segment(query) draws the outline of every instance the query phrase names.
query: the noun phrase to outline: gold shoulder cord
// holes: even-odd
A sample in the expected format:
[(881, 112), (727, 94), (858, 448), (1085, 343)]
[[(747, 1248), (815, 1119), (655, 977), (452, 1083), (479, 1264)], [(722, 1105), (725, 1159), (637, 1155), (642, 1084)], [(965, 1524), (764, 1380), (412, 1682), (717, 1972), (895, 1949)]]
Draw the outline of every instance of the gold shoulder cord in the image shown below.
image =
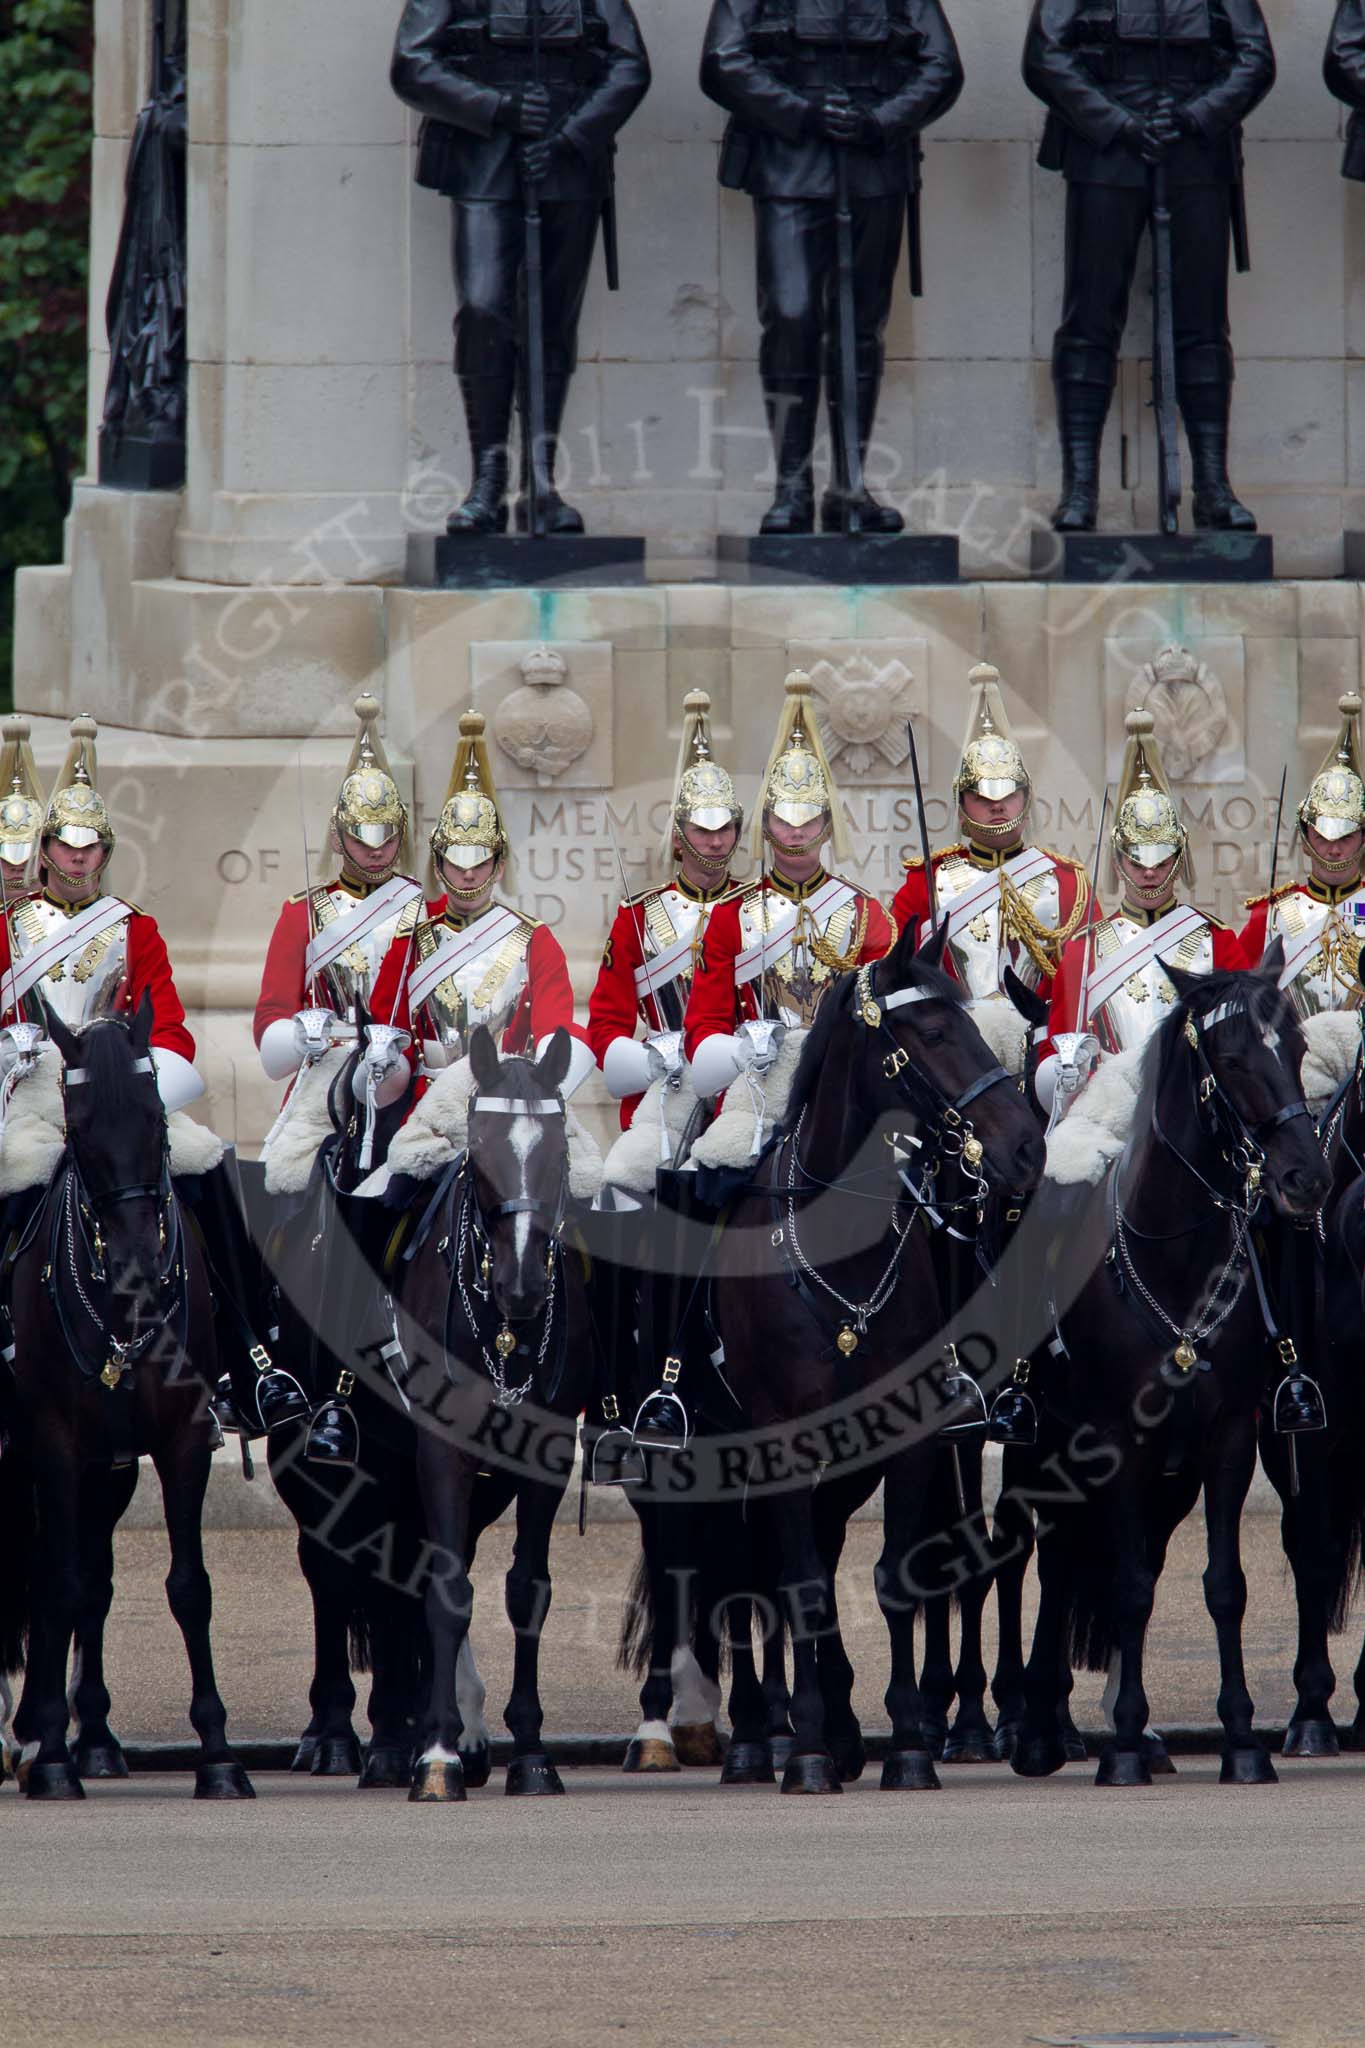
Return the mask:
[(808, 942), (813, 956), (828, 969), (839, 974), (849, 972), (859, 964), (870, 915), (870, 900), (864, 897), (859, 899), (861, 907), (852, 946), (847, 952), (840, 952), (818, 932), (803, 905), (802, 912), (809, 928)]
[(1089, 886), (1078, 890), (1072, 911), (1063, 925), (1053, 927), (1044, 925), (1037, 919), (1022, 894), (1002, 871), (1000, 875), (1002, 922), (1005, 935), (1020, 941), (1041, 973), (1049, 976), (1056, 973), (1062, 950), (1080, 927), (1088, 906)]

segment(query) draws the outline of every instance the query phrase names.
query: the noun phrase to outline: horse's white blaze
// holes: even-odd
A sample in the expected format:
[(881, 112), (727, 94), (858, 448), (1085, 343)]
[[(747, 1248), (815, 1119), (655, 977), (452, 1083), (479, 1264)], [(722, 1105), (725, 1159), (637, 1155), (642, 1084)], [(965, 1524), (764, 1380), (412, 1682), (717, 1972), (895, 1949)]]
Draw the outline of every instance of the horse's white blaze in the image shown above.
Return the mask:
[(674, 1697), (671, 1718), (674, 1725), (697, 1726), (709, 1722), (718, 1723), (721, 1700), (721, 1690), (719, 1684), (705, 1676), (691, 1648), (685, 1646), (674, 1649), (670, 1673)]
[(466, 1750), (490, 1746), (491, 1736), (484, 1717), (486, 1687), (478, 1670), (470, 1640), (467, 1634), (460, 1646), (456, 1669), (456, 1697), (463, 1728), (463, 1740)]
[[(510, 1134), (510, 1141), (520, 1168), (520, 1182), (516, 1199), (526, 1199), (529, 1194), (529, 1166), (531, 1158), (544, 1133), (544, 1126), (539, 1120), (528, 1116), (518, 1116), (513, 1123)], [(515, 1244), (518, 1266), (525, 1259), (529, 1245), (531, 1221), (529, 1214), (523, 1213), (515, 1217)]]

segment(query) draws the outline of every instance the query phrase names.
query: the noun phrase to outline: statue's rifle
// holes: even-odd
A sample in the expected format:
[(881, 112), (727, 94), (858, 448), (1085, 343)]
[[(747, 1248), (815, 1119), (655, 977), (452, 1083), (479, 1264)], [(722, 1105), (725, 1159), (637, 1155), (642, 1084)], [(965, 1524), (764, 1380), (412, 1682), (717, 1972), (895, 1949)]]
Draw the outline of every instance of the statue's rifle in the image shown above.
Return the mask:
[[(1176, 387), (1172, 227), (1168, 167), (1163, 156), (1151, 168), (1154, 333), (1153, 350), (1153, 396), (1158, 438), (1158, 495), (1161, 532), (1169, 535), (1178, 532), (1182, 482), (1176, 406)], [(1166, 0), (1157, 0), (1159, 104), (1167, 104), (1169, 89), (1168, 17)]]
[[(837, 142), (832, 144), (836, 186), (836, 239), (839, 377), (838, 406), (843, 454), (842, 473), (835, 481), (844, 493), (843, 523), (846, 534), (855, 535), (861, 531), (861, 503), (865, 492), (861, 444), (858, 431), (854, 251), (852, 211), (847, 146)], [(848, 0), (843, 0), (840, 13), (840, 40), (844, 94), (847, 98), (850, 72), (848, 29)]]
[[(528, 175), (523, 154), (522, 168), (525, 238), (526, 321), (523, 371), (525, 400), (522, 426), (530, 445), (526, 462), (528, 531), (534, 537), (545, 537), (545, 505), (550, 491), (546, 471), (546, 403), (544, 325), (542, 220), (539, 183)], [(533, 83), (542, 84), (542, 25), (540, 0), (527, 0), (530, 25)]]

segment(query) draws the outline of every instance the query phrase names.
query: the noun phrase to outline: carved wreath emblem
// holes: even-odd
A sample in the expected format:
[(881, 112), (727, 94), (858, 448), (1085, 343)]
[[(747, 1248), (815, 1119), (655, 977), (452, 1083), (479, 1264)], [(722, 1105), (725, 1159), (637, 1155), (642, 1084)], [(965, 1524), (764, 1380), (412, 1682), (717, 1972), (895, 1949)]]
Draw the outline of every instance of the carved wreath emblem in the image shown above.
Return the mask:
[(880, 765), (899, 767), (909, 755), (906, 722), (912, 710), (914, 674), (897, 658), (879, 667), (862, 654), (854, 654), (838, 666), (824, 659), (809, 669), (821, 732), (831, 762), (841, 761), (852, 775), (866, 775)]
[(1168, 644), (1135, 676), (1127, 694), (1127, 709), (1147, 708), (1152, 714), (1166, 772), (1173, 782), (1189, 780), (1218, 750), (1228, 735), (1230, 719), (1224, 688), (1214, 671), (1183, 646)]

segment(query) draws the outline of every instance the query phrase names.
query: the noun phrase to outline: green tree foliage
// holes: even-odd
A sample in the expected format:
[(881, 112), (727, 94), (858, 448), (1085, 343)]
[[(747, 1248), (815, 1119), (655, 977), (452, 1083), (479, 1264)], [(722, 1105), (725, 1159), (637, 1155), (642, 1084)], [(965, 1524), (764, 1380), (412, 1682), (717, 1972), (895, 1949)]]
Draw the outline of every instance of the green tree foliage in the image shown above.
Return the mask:
[(86, 321), (92, 113), (93, 0), (0, 0), (0, 690), (7, 700), (11, 680), (14, 570), (23, 564), (61, 559), (61, 526), (83, 461), (87, 383)]

